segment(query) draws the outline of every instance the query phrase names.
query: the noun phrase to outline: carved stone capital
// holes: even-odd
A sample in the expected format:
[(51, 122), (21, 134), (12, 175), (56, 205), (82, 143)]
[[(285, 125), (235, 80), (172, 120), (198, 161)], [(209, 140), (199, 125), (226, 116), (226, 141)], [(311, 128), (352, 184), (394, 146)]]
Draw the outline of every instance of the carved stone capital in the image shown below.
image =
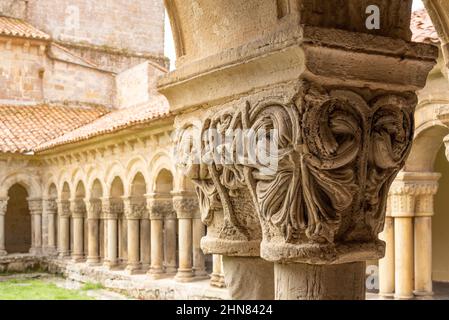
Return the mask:
[(100, 219), (102, 214), (102, 200), (100, 199), (89, 199), (91, 200), (86, 200), (85, 205), (86, 203), (86, 207), (87, 217), (89, 219)]
[(29, 210), (31, 215), (42, 215), (43, 203), (42, 199), (30, 199), (29, 197), (28, 202)]
[(127, 219), (132, 220), (137, 220), (142, 219), (148, 216), (147, 211), (147, 207), (146, 198), (144, 197), (126, 197), (128, 198), (124, 198), (124, 212)]
[(199, 210), (198, 199), (193, 195), (175, 194), (173, 197), (173, 207), (176, 212), (178, 219), (193, 219), (197, 214)]
[[(202, 161), (200, 165), (193, 166), (189, 173), (196, 186), (204, 221), (209, 227), (207, 236), (202, 243), (204, 251), (219, 254), (258, 255), (257, 243), (261, 241), (260, 254), (264, 259), (276, 262), (299, 262), (317, 264), (342, 263), (378, 258), (383, 255), (384, 245), (377, 238), (383, 227), (388, 190), (397, 173), (403, 165), (410, 150), (413, 134), (413, 114), (416, 101), (416, 94), (409, 92), (362, 95), (356, 90), (346, 88), (330, 89), (308, 82), (302, 82), (292, 89), (297, 90), (290, 100), (285, 99), (288, 95), (243, 101), (214, 113), (204, 121), (201, 135), (207, 137), (206, 132), (212, 129), (222, 133), (237, 129), (257, 131), (268, 128), (274, 129), (278, 135), (273, 141), (276, 145), (275, 153), (269, 155), (270, 159), (277, 159), (274, 171), (270, 164), (222, 163)], [(204, 150), (211, 150), (214, 141), (205, 138), (202, 146)], [(237, 145), (231, 145), (231, 150), (236, 150)], [(292, 88), (283, 92), (291, 93)]]
[(70, 201), (68, 200), (58, 200), (57, 202), (58, 212), (58, 216), (63, 217), (70, 217), (71, 215), (70, 205)]
[(172, 198), (170, 194), (152, 194), (147, 196), (147, 203), (149, 214), (151, 220), (172, 219), (176, 219), (176, 213), (173, 207), (173, 202)]
[(86, 205), (84, 199), (74, 199), (70, 201), (70, 209), (72, 213), (72, 218), (82, 218), (86, 217)]
[(47, 199), (43, 200), (43, 211), (48, 215), (56, 215), (57, 213), (57, 203), (55, 199)]
[(103, 198), (102, 201), (102, 205), (103, 219), (118, 219), (124, 212), (124, 206), (123, 199), (119, 198)]

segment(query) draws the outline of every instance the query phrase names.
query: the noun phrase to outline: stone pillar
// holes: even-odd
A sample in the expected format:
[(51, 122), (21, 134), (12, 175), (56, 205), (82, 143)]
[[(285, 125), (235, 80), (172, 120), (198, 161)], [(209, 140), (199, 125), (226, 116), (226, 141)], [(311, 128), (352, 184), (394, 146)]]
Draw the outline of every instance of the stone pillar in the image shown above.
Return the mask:
[(199, 211), (197, 211), (194, 215), (192, 222), (193, 234), (193, 268), (195, 279), (199, 280), (200, 279), (204, 279), (209, 278), (206, 269), (205, 260), (205, 256), (201, 248), (200, 243), (201, 245), (201, 240), (205, 235), (205, 225), (202, 223)]
[(91, 266), (96, 266), (100, 264), (100, 252), (99, 231), (100, 217), (102, 213), (102, 204), (101, 199), (91, 199), (86, 201), (86, 208), (88, 223), (88, 251), (87, 264)]
[(177, 228), (178, 228), (176, 216), (176, 212), (172, 209), (166, 212), (164, 218), (164, 261), (165, 273), (168, 275), (175, 275), (177, 271), (177, 254), (176, 250), (177, 246)]
[(47, 217), (47, 246), (46, 251), (47, 249), (47, 254), (51, 255), (55, 255), (57, 253), (56, 242), (56, 227), (55, 223), (57, 216), (57, 204), (55, 199), (48, 199), (43, 201), (43, 209)]
[(139, 272), (141, 268), (140, 257), (140, 220), (145, 213), (146, 209), (146, 199), (143, 197), (128, 197), (124, 199), (125, 216), (126, 215), (128, 231), (127, 233), (128, 257), (128, 261), (126, 269), (129, 274), (135, 274)]
[(393, 296), (395, 291), (395, 266), (394, 262), (395, 256), (394, 245), (395, 247), (394, 232), (394, 219), (391, 215), (391, 197), (388, 197), (386, 215), (384, 228), (383, 232), (378, 236), (381, 240), (385, 241), (386, 245), (384, 258), (379, 260), (379, 294), (383, 296)]
[(149, 194), (147, 197), (147, 203), (151, 224), (151, 266), (148, 273), (152, 279), (158, 279), (164, 276), (164, 246), (163, 219), (167, 211), (172, 210), (172, 206), (171, 199), (153, 194)]
[(58, 233), (59, 242), (58, 240), (59, 249), (58, 247), (58, 253), (61, 258), (65, 258), (70, 256), (70, 218), (71, 214), (70, 209), (70, 202), (67, 200), (57, 200), (59, 224)]
[(71, 206), (73, 229), (73, 243), (72, 258), (74, 262), (80, 262), (84, 261), (84, 219), (86, 216), (86, 207), (84, 199), (73, 199), (71, 202)]
[(106, 258), (104, 263), (108, 268), (113, 269), (118, 268), (118, 217), (120, 212), (123, 212), (123, 203), (121, 199), (109, 198), (103, 198), (102, 201), (102, 207), (103, 211), (106, 215), (107, 225), (107, 247)]
[(224, 278), (222, 257), (223, 256), (214, 254), (213, 257), (213, 261), (212, 272), (210, 280), (210, 285), (216, 287), (220, 288), (224, 288), (225, 286), (225, 282)]
[(7, 253), (5, 245), (5, 231), (6, 233), (5, 226), (5, 217), (7, 209), (8, 199), (10, 198), (0, 198), (0, 256), (8, 255), (7, 254)]
[(437, 182), (441, 175), (438, 173), (423, 173), (420, 177), (424, 180), (420, 185), (420, 192), (416, 199), (415, 217), (414, 226), (414, 294), (421, 296), (428, 296), (433, 294), (432, 283), (432, 217), (434, 213), (433, 199), (438, 189), (438, 182)]
[(140, 249), (141, 265), (141, 269), (145, 271), (149, 271), (151, 260), (151, 224), (147, 208), (143, 217), (140, 222)]
[(179, 282), (188, 282), (193, 280), (194, 276), (192, 265), (192, 256), (193, 252), (192, 239), (192, 219), (195, 213), (199, 211), (198, 204), (198, 200), (191, 194), (181, 192), (179, 193), (173, 193), (173, 206), (178, 218), (179, 234), (179, 267), (175, 279)]
[[(411, 0), (375, 1), (387, 26), (369, 31), (365, 25), (367, 1), (341, 1), (338, 9), (327, 0), (305, 1), (285, 1), (274, 10), (271, 3), (254, 0), (246, 0), (244, 6), (229, 4), (213, 6), (214, 15), (200, 14), (201, 10), (186, 15), (194, 0), (172, 0), (167, 8), (169, 15), (176, 15), (176, 22), (180, 30), (197, 30), (194, 36), (183, 33), (178, 48), (177, 69), (158, 80), (158, 91), (167, 97), (171, 111), (178, 113), (174, 122), (179, 132), (177, 146), (178, 167), (192, 180), (199, 199), (202, 220), (207, 226), (207, 234), (200, 244), (205, 254), (218, 254), (232, 258), (261, 258), (275, 264), (276, 298), (299, 299), (324, 299), (328, 298), (363, 299), (365, 278), (363, 268), (366, 260), (376, 260), (384, 256), (385, 244), (377, 238), (383, 228), (388, 190), (396, 175), (403, 166), (410, 150), (414, 133), (414, 113), (417, 101), (415, 92), (424, 87), (428, 74), (435, 64), (438, 49), (430, 45), (410, 43)], [(395, 225), (395, 233), (412, 234), (405, 242), (413, 244), (413, 226), (408, 216)], [(228, 28), (218, 34), (207, 32), (224, 20), (231, 21)], [(238, 136), (242, 131), (257, 139), (254, 144), (242, 141), (244, 137)], [(254, 272), (250, 281), (262, 283), (267, 279)], [(309, 284), (314, 284), (319, 291), (310, 290)], [(336, 17), (335, 10), (348, 14)], [(211, 9), (203, 2), (200, 9)], [(333, 278), (342, 276), (343, 283)], [(238, 291), (230, 287), (231, 294)]]
[(31, 254), (39, 255), (42, 254), (42, 208), (43, 210), (42, 203), (42, 199), (38, 199), (28, 198), (28, 204), (31, 216), (32, 224), (32, 245), (30, 251)]

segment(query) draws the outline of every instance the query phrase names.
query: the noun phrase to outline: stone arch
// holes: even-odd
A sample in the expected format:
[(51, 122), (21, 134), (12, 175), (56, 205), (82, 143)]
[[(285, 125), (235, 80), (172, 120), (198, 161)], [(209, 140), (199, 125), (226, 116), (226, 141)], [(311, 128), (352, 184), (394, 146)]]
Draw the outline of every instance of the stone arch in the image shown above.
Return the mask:
[(126, 181), (125, 169), (121, 163), (117, 161), (116, 161), (107, 168), (104, 175), (105, 186), (106, 188), (106, 192), (105, 196), (110, 196), (114, 180), (118, 178), (119, 178), (123, 186), (123, 190), (124, 194), (122, 196), (127, 193), (127, 188), (125, 183)]
[(426, 123), (419, 127), (416, 133), (411, 151), (403, 171), (414, 172), (433, 172), (434, 163), (438, 152), (442, 146), (444, 137), (449, 134), (449, 128), (438, 122), (433, 121)]
[[(130, 195), (132, 195), (132, 189), (133, 181), (139, 173), (142, 177), (146, 186), (148, 185), (149, 178), (148, 177), (148, 167), (144, 158), (140, 156), (138, 157), (133, 159), (129, 161), (126, 167), (127, 177), (126, 183), (129, 187), (128, 190)], [(148, 191), (149, 190), (145, 190), (145, 195)]]
[(7, 197), (8, 192), (10, 188), (14, 185), (18, 184), (26, 189), (30, 198), (38, 198), (42, 197), (42, 192), (40, 183), (39, 178), (31, 174), (25, 173), (14, 173), (6, 176), (0, 183), (0, 197)]
[(29, 193), (26, 187), (21, 183), (16, 183), (8, 188), (8, 201), (5, 219), (4, 231), (5, 233), (5, 248), (7, 252), (11, 254), (16, 253), (28, 253), (31, 248), (31, 238), (32, 234), (31, 229), (31, 217), (27, 199), (29, 198)]
[(425, 6), (434, 25), (437, 32), (441, 40), (441, 46), (447, 67), (449, 68), (449, 2), (445, 0), (422, 0)]
[(64, 182), (63, 182), (60, 195), (60, 199), (63, 200), (69, 200), (71, 197), (71, 191), (69, 183), (66, 181)]
[(150, 163), (150, 173), (149, 180), (150, 184), (149, 187), (152, 192), (155, 192), (156, 188), (156, 181), (159, 174), (163, 169), (169, 172), (173, 178), (173, 189), (171, 190), (176, 190), (178, 186), (174, 177), (176, 177), (176, 170), (172, 160), (167, 153), (163, 152), (158, 152), (153, 158)]

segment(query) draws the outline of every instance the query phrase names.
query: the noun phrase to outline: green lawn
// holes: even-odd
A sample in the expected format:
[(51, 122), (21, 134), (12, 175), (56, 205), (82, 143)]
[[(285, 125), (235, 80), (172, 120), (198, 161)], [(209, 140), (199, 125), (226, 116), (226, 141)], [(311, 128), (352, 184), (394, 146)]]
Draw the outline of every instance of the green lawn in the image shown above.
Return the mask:
[(87, 295), (86, 290), (71, 290), (57, 287), (54, 283), (47, 282), (43, 280), (35, 279), (30, 280), (26, 279), (19, 280), (15, 279), (16, 280), (0, 281), (0, 300), (95, 300)]

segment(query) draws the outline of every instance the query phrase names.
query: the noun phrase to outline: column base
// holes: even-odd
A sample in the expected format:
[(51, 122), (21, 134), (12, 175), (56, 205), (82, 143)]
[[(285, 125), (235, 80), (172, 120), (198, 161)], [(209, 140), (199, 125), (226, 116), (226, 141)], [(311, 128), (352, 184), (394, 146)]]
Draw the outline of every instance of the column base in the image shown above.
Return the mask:
[(409, 300), (414, 298), (414, 295), (396, 295), (395, 293), (394, 297), (395, 299), (402, 300)]
[(111, 271), (115, 271), (120, 269), (120, 267), (117, 261), (106, 261), (108, 260), (104, 261), (103, 265), (108, 269)]
[(413, 292), (415, 296), (433, 296), (434, 294), (434, 292), (430, 291), (415, 291)]
[(30, 254), (35, 255), (42, 255), (42, 248), (31, 248), (29, 251)]
[(92, 267), (96, 266), (100, 266), (101, 264), (100, 257), (88, 257), (86, 262), (88, 266), (92, 266)]
[(125, 271), (128, 275), (132, 275), (141, 274), (144, 272), (141, 269), (141, 268), (140, 264), (128, 264), (125, 269)]
[(72, 261), (76, 263), (80, 263), (85, 262), (85, 257), (81, 255), (74, 255), (76, 256), (72, 256)]
[(175, 281), (178, 282), (191, 282), (195, 280), (194, 274), (192, 269), (178, 269), (178, 271), (175, 277)]
[(178, 270), (176, 267), (168, 266), (170, 267), (165, 267), (165, 272), (168, 276), (169, 275), (175, 276), (177, 274)]
[(382, 297), (391, 298), (395, 297), (394, 296), (394, 293), (385, 293), (379, 292), (378, 295)]
[(167, 276), (167, 275), (162, 268), (156, 268), (150, 267), (150, 269), (147, 273), (147, 275), (151, 278), (149, 279), (156, 280), (168, 277)]
[(7, 251), (5, 250), (0, 250), (0, 256), (4, 256), (8, 255)]
[(150, 264), (142, 264), (141, 266), (141, 270), (145, 272), (146, 274), (150, 269)]
[(59, 258), (62, 259), (66, 259), (70, 258), (70, 252), (59, 252), (58, 255)]
[(224, 276), (220, 274), (212, 274), (210, 278), (210, 285), (214, 287), (221, 288), (225, 288), (226, 286), (224, 278)]
[(46, 254), (50, 256), (58, 256), (58, 253), (56, 248), (47, 247), (45, 250)]

